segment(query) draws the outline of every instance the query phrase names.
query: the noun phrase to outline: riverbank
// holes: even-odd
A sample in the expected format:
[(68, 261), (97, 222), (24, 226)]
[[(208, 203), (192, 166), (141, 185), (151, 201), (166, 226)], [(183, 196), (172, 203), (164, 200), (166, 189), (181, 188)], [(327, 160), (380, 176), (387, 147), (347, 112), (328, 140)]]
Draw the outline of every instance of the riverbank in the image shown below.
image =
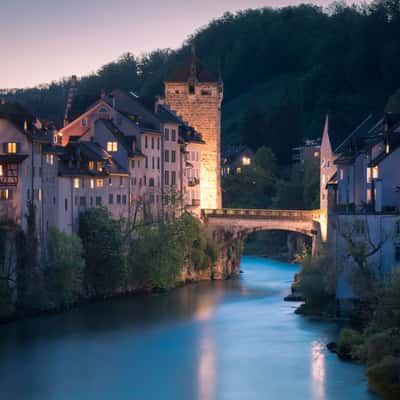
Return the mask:
[(84, 303), (118, 297), (168, 290), (185, 283), (203, 280), (225, 279), (237, 275), (239, 271), (241, 244), (235, 239), (226, 240), (218, 237), (216, 241), (209, 236), (200, 222), (189, 214), (184, 213), (178, 218), (156, 225), (132, 226), (126, 221), (114, 221), (106, 209), (96, 208), (87, 211), (81, 215), (79, 235), (68, 235), (51, 228), (47, 241), (39, 245), (35, 232), (30, 230), (26, 233), (17, 227), (5, 227), (7, 235), (3, 235), (0, 248), (0, 321), (8, 321), (22, 317), (68, 310)]

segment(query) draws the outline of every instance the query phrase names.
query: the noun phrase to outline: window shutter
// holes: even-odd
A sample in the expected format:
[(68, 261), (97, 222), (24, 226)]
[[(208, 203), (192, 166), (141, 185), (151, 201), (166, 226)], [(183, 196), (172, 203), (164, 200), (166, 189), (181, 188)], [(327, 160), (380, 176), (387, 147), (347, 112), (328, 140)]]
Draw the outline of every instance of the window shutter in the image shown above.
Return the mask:
[(7, 143), (5, 143), (7, 142), (3, 143), (3, 152), (6, 153), (7, 153)]
[(19, 153), (20, 153), (21, 149), (21, 143), (17, 142), (19, 143), (16, 143), (16, 152)]

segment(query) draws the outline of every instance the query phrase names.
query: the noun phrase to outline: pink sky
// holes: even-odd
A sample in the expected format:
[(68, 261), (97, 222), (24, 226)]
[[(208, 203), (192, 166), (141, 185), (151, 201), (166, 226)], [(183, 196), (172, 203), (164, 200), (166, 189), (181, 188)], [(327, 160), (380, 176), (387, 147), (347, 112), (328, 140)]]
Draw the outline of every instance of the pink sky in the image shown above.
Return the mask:
[[(80, 76), (96, 70), (104, 64), (114, 60), (125, 52), (131, 52), (137, 55), (158, 48), (178, 48), (187, 36), (206, 24), (212, 19), (220, 16), (227, 11), (268, 6), (274, 7), (300, 3), (303, 1), (279, 0), (154, 0), (148, 1), (126, 0), (7, 0), (1, 5), (0, 20), (2, 31), (0, 38), (0, 88), (11, 88), (32, 86), (76, 74)], [(326, 5), (331, 2), (322, 0), (311, 3), (320, 5)]]

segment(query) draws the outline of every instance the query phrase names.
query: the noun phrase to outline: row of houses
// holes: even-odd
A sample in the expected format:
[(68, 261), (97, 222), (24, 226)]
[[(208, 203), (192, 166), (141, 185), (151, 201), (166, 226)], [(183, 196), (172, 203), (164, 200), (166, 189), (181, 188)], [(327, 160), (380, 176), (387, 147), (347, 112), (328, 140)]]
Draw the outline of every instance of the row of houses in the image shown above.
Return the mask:
[[(52, 225), (67, 233), (77, 232), (80, 212), (92, 207), (106, 207), (115, 218), (147, 219), (150, 223), (168, 217), (168, 213), (184, 208), (198, 215), (201, 206), (207, 207), (206, 201), (211, 195), (217, 200), (217, 188), (204, 194), (201, 205), (201, 176), (214, 175), (220, 177), (219, 167), (215, 167), (211, 173), (207, 171), (211, 157), (219, 153), (220, 106), (222, 99), (222, 83), (210, 73), (206, 73), (194, 54), (165, 84), (165, 97), (157, 99), (150, 109), (133, 93), (117, 90), (104, 94), (82, 114), (71, 121), (66, 120), (64, 128), (58, 130), (50, 125), (45, 126), (18, 105), (4, 102), (0, 103), (0, 219), (14, 222), (27, 229), (28, 204), (32, 203), (36, 212), (36, 222), (40, 232), (44, 237)], [(205, 122), (214, 122), (215, 130), (211, 129), (195, 116), (213, 112)], [(205, 131), (205, 136), (215, 138), (211, 143), (204, 140), (201, 130)], [(184, 115), (187, 109), (194, 115)], [(170, 103), (175, 104), (175, 109), (171, 108)], [(201, 111), (192, 113), (197, 108)]]
[(351, 132), (342, 132), (336, 128), (335, 119), (326, 118), (320, 150), (320, 202), (323, 233), (333, 251), (338, 269), (337, 296), (342, 303), (351, 302), (357, 297), (357, 284), (354, 272), (358, 272), (365, 267), (383, 279), (396, 267), (400, 265), (400, 176), (398, 172), (400, 168), (400, 115), (389, 114), (382, 116), (369, 115)]

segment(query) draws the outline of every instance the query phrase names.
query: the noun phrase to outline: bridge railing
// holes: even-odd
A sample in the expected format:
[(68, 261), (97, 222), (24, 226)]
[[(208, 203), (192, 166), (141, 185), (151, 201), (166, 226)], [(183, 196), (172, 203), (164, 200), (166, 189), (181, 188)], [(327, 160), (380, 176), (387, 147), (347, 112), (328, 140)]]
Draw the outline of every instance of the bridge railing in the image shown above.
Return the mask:
[(295, 219), (308, 220), (312, 219), (314, 220), (318, 220), (320, 215), (320, 210), (284, 210), (262, 209), (242, 209), (223, 208), (219, 209), (202, 209), (203, 216), (207, 218), (212, 217), (226, 217), (261, 218), (280, 218)]

